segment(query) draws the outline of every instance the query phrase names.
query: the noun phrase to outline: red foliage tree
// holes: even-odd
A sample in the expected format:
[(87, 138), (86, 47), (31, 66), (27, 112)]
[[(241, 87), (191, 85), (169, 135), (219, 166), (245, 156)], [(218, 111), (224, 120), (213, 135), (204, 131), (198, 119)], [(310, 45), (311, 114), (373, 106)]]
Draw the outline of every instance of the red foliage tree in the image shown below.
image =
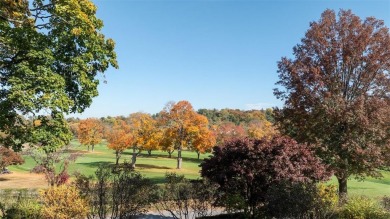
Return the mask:
[(23, 164), (24, 162), (23, 158), (17, 153), (10, 149), (2, 146), (0, 146), (0, 174), (2, 170), (3, 172), (7, 166), (14, 165)]
[(222, 145), (229, 141), (233, 139), (247, 137), (245, 130), (242, 125), (235, 125), (234, 123), (230, 122), (224, 122), (222, 123), (214, 126), (213, 129), (214, 134), (216, 137), (216, 144), (218, 145)]
[(218, 146), (214, 148), (212, 157), (204, 160), (201, 164), (201, 175), (213, 182), (219, 184), (220, 194), (237, 195), (246, 202), (247, 206), (246, 211), (252, 215), (256, 215), (256, 210), (266, 203), (266, 199), (267, 191), (273, 184), (287, 182), (294, 182), (311, 183), (328, 178), (331, 174), (326, 172), (326, 168), (314, 154), (306, 145), (299, 144), (295, 141), (286, 137), (275, 137), (270, 140), (265, 139), (257, 140), (247, 138), (233, 140), (226, 143), (223, 147)]
[(281, 132), (294, 138), (299, 142), (306, 142), (316, 146), (317, 155), (325, 161), (335, 173), (339, 183), (339, 194), (343, 199), (347, 194), (347, 180), (352, 175), (363, 178), (367, 176), (380, 176), (378, 168), (385, 165), (389, 155), (390, 142), (390, 36), (388, 28), (384, 26), (384, 22), (371, 17), (367, 18), (363, 21), (350, 11), (340, 10), (338, 18), (333, 10), (326, 10), (318, 22), (312, 22), (301, 43), (293, 48), (295, 59), (282, 58), (278, 65), (280, 82), (276, 83), (283, 88), (275, 89), (275, 95), (286, 102), (284, 108), (276, 111), (276, 119)]

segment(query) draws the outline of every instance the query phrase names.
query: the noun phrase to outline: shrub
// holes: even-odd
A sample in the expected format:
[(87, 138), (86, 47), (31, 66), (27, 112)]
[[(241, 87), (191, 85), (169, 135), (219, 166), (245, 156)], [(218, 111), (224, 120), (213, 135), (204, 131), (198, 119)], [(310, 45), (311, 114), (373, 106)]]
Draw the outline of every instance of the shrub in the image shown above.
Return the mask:
[(52, 219), (50, 218), (60, 219), (83, 218), (87, 216), (88, 209), (88, 205), (86, 201), (80, 197), (79, 191), (73, 186), (66, 186), (62, 185), (57, 187), (52, 187), (48, 189), (40, 191), (40, 195), (39, 198), (43, 205), (42, 212), (45, 218)]
[(183, 218), (183, 219), (204, 217), (212, 214), (213, 210), (213, 206), (216, 189), (216, 185), (206, 180), (188, 180), (182, 175), (178, 175), (175, 173), (166, 173), (165, 180), (166, 178), (166, 183), (157, 191), (158, 195), (158, 200), (153, 206), (159, 211), (162, 216), (164, 216), (164, 211), (169, 212), (173, 218)]
[(381, 203), (384, 208), (388, 211), (390, 212), (390, 197), (388, 196), (384, 196), (382, 199)]
[(130, 164), (125, 162), (123, 165), (111, 167), (106, 165), (100, 165), (95, 173), (95, 177), (88, 177), (81, 174), (76, 174), (76, 178), (72, 185), (78, 188), (80, 194), (88, 203), (90, 207), (88, 214), (88, 218), (130, 218), (133, 216), (142, 214), (146, 212), (148, 206), (152, 203), (155, 198), (155, 187), (150, 180), (146, 178), (132, 168)]
[(41, 205), (37, 202), (36, 197), (36, 193), (24, 189), (20, 190), (13, 190), (10, 189), (6, 190), (0, 190), (0, 218), (30, 218), (32, 219), (37, 218), (41, 218)]
[(154, 186), (150, 180), (144, 177), (138, 172), (134, 171), (129, 164), (129, 168), (125, 168), (118, 172), (113, 174), (112, 183), (112, 218), (128, 218), (145, 213), (148, 206), (153, 200), (153, 196)]
[(35, 200), (30, 199), (26, 198), (28, 199), (22, 199), (15, 205), (7, 210), (4, 219), (22, 219), (26, 218), (31, 219), (39, 219), (43, 217), (42, 212), (42, 206)]
[(283, 182), (271, 186), (267, 193), (267, 198), (268, 202), (265, 207), (268, 215), (272, 217), (281, 218), (302, 218), (310, 215), (315, 208), (316, 190), (316, 184), (307, 184), (297, 183)]
[(318, 184), (316, 187), (315, 201), (314, 199), (313, 204), (313, 208), (310, 213), (312, 219), (313, 218), (319, 219), (334, 218), (337, 214), (339, 201), (338, 196), (338, 189), (336, 185), (332, 185)]
[(358, 197), (353, 197), (349, 199), (345, 205), (342, 208), (340, 212), (340, 218), (343, 219), (386, 219), (390, 218), (390, 214), (376, 202), (373, 200), (367, 197), (363, 196), (356, 196)]
[(314, 218), (318, 219), (331, 218), (335, 215), (338, 202), (338, 198), (337, 187), (333, 185), (329, 185), (309, 183), (298, 183), (285, 182), (281, 183), (275, 184), (268, 189), (267, 196), (268, 203), (264, 205), (265, 210), (268, 216), (272, 218), (274, 217), (279, 218)]

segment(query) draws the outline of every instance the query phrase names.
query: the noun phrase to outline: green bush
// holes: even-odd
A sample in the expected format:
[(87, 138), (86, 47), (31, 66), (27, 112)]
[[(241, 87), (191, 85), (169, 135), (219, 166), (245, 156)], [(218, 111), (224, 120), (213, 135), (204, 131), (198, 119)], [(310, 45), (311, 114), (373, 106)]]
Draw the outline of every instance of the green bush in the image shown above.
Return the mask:
[(349, 199), (347, 203), (341, 208), (340, 213), (340, 219), (386, 219), (390, 218), (390, 215), (380, 204), (373, 200), (367, 197), (363, 196), (356, 196), (358, 197), (353, 197)]
[(337, 198), (337, 189), (335, 186), (329, 185), (309, 183), (299, 183), (283, 182), (285, 183), (274, 184), (268, 191), (267, 198), (268, 202), (264, 205), (267, 215), (271, 218), (309, 218), (324, 219), (333, 218), (335, 215), (338, 199)]
[(30, 199), (22, 199), (15, 205), (7, 210), (6, 213), (5, 219), (22, 219), (26, 218), (33, 219), (37, 219), (42, 218), (42, 214), (41, 211), (42, 207), (37, 201)]
[(37, 193), (23, 189), (21, 190), (0, 190), (0, 218), (6, 218), (4, 219), (10, 218), (14, 219), (23, 218), (32, 218), (30, 219), (38, 218), (42, 218), (41, 212), (41, 208), (40, 204), (36, 200)]

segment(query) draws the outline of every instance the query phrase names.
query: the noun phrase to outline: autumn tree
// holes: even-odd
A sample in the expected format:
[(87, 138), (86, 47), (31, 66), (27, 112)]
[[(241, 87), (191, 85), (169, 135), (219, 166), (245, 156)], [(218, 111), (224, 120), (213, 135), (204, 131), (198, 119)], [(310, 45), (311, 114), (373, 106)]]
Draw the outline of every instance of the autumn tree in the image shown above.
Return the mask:
[[(206, 127), (208, 123), (206, 118), (196, 113), (193, 108), (191, 104), (187, 101), (180, 101), (177, 103), (168, 103), (164, 109), (159, 113), (160, 124), (162, 124), (164, 132), (164, 138), (161, 142), (167, 146), (175, 147), (173, 148), (178, 150), (178, 157), (177, 168), (181, 169), (182, 162), (182, 158), (181, 153), (184, 147), (189, 147), (196, 139), (195, 137), (200, 130), (199, 127), (204, 126)], [(202, 117), (205, 118), (198, 119)]]
[(81, 113), (91, 104), (92, 98), (98, 95), (97, 87), (100, 81), (95, 77), (100, 73), (104, 73), (110, 66), (117, 67), (114, 41), (105, 37), (101, 32), (104, 23), (96, 17), (96, 7), (90, 0), (49, 0), (45, 1), (39, 0), (1, 0), (0, 5), (0, 73), (1, 77), (0, 100), (0, 131), (7, 133), (2, 140), (3, 144), (12, 147), (16, 150), (20, 150), (23, 144), (31, 141), (31, 133), (35, 131), (33, 126), (25, 119), (30, 117), (34, 119), (40, 115), (48, 116), (56, 120), (58, 124), (64, 122), (64, 114), (77, 112)]
[(197, 154), (199, 160), (200, 158), (200, 154), (209, 151), (214, 147), (216, 143), (216, 139), (214, 134), (209, 128), (208, 121), (206, 117), (198, 114), (196, 114), (193, 123), (194, 121), (194, 125), (189, 131), (192, 139), (193, 139), (190, 145), (189, 146), (190, 149), (195, 151)]
[(279, 82), (280, 87), (274, 90), (276, 97), (284, 101), (285, 105), (282, 109), (278, 109), (275, 116), (281, 132), (291, 136), (300, 142), (307, 142), (316, 147), (316, 152), (330, 167), (334, 171), (339, 184), (339, 195), (344, 198), (347, 193), (347, 179), (352, 176), (363, 178), (367, 176), (380, 177), (379, 168), (385, 165), (389, 153), (390, 143), (390, 38), (389, 31), (383, 21), (370, 17), (363, 20), (348, 10), (340, 10), (337, 17), (335, 12), (331, 10), (326, 10), (319, 21), (310, 23), (310, 27), (299, 44), (293, 48), (294, 59), (282, 58), (278, 64)]
[(253, 218), (258, 218), (260, 209), (268, 203), (267, 195), (268, 191), (271, 187), (280, 183), (288, 182), (295, 183), (311, 183), (326, 179), (330, 176), (330, 173), (326, 172), (326, 168), (310, 149), (307, 145), (299, 144), (291, 138), (278, 136), (269, 140), (264, 138), (260, 140), (256, 140), (247, 138), (243, 139), (237, 139), (227, 142), (222, 146), (216, 146), (213, 150), (213, 156), (204, 160), (201, 164), (201, 175), (211, 181), (219, 185), (220, 202), (225, 203), (223, 202), (234, 199), (237, 205), (243, 205), (241, 210), (245, 211), (247, 215)]
[(78, 131), (78, 138), (81, 144), (86, 145), (88, 145), (87, 146), (89, 152), (89, 150), (90, 145), (93, 152), (94, 150), (94, 146), (98, 144), (102, 141), (103, 131), (103, 127), (101, 123), (98, 119), (90, 118), (86, 119), (79, 122)]
[(159, 148), (161, 137), (162, 139), (162, 134), (157, 127), (157, 122), (148, 114), (138, 112), (140, 113), (136, 113), (130, 114), (129, 119), (131, 125), (132, 133), (134, 134), (134, 138), (132, 162), (135, 167), (136, 159), (141, 150), (147, 150), (149, 155), (151, 155), (151, 151)]
[(134, 145), (135, 141), (135, 138), (131, 130), (131, 126), (124, 121), (122, 120), (117, 119), (114, 124), (114, 125), (108, 135), (107, 142), (108, 140), (108, 148), (115, 150), (116, 160), (116, 165), (118, 165), (119, 160), (124, 150), (128, 149), (129, 148)]
[(0, 173), (3, 171), (5, 171), (7, 166), (14, 165), (23, 164), (24, 162), (23, 158), (17, 153), (15, 152), (11, 149), (1, 146), (0, 147)]
[(223, 123), (216, 125), (213, 126), (213, 131), (216, 138), (216, 144), (219, 145), (223, 145), (228, 141), (234, 139), (247, 137), (247, 133), (242, 125), (235, 125), (234, 123), (230, 122), (223, 122)]
[(269, 121), (265, 120), (261, 121), (256, 120), (249, 123), (246, 128), (247, 130), (247, 135), (251, 138), (255, 138), (260, 139), (264, 137), (268, 138), (272, 138), (276, 133), (276, 131), (273, 125)]

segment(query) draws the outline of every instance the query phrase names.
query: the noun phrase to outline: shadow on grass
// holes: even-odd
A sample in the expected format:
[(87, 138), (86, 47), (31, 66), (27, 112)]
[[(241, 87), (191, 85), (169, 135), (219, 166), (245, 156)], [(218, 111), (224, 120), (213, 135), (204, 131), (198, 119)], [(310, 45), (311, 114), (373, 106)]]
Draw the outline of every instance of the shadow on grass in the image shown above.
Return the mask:
[[(158, 154), (154, 154), (150, 155), (146, 153), (142, 153), (137, 156), (140, 158), (155, 158), (153, 159), (163, 158), (176, 160), (177, 158), (177, 156), (172, 155), (172, 156), (170, 159), (167, 153), (167, 155)], [(203, 161), (202, 157), (201, 159), (186, 157), (184, 156), (183, 158), (182, 156), (183, 162), (189, 162), (199, 164)], [(125, 155), (132, 156), (132, 152), (124, 152), (121, 154)]]
[(137, 164), (136, 162), (136, 168), (147, 169), (167, 169), (165, 170), (173, 169), (165, 166), (160, 166), (149, 164)]
[(78, 163), (78, 165), (82, 165), (88, 167), (97, 169), (100, 165), (108, 166), (112, 166), (116, 164), (113, 163), (108, 161), (98, 161), (96, 162), (80, 163)]
[(162, 184), (166, 182), (165, 177), (163, 176), (157, 176), (153, 177), (146, 177), (152, 181), (152, 183), (157, 184)]
[(73, 153), (83, 154), (87, 154), (91, 152), (84, 150), (69, 149), (64, 150), (65, 154), (66, 153), (72, 154), (70, 153), (74, 154)]

